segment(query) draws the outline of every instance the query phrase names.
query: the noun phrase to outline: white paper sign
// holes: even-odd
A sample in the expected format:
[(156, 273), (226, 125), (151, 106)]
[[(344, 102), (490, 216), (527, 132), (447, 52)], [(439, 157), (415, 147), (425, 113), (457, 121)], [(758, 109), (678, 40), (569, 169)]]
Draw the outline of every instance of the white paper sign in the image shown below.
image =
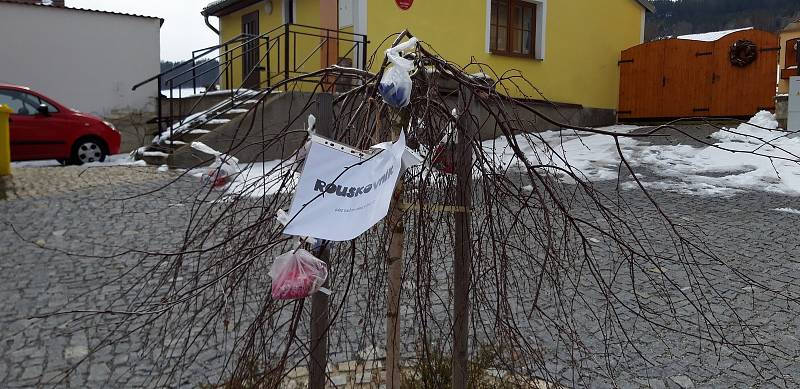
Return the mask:
[(402, 158), (406, 148), (405, 136), (402, 132), (398, 141), (376, 155), (369, 156), (364, 159), (351, 153), (317, 142), (312, 142), (295, 194), (289, 214), (290, 221), (283, 232), (289, 235), (306, 236), (333, 241), (345, 241), (354, 239), (382, 220), (388, 213), (396, 183), (401, 171)]

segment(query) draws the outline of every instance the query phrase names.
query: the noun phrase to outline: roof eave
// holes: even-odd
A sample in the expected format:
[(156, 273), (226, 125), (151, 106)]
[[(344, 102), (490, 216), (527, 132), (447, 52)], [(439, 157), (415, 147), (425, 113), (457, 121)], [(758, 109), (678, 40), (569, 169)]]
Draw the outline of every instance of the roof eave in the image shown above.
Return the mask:
[(637, 2), (649, 12), (654, 13), (656, 12), (656, 7), (648, 0), (636, 0)]
[(217, 17), (224, 16), (241, 9), (253, 5), (263, 0), (228, 0), (226, 1), (219, 1), (211, 3), (204, 8), (200, 13), (204, 16), (215, 16)]

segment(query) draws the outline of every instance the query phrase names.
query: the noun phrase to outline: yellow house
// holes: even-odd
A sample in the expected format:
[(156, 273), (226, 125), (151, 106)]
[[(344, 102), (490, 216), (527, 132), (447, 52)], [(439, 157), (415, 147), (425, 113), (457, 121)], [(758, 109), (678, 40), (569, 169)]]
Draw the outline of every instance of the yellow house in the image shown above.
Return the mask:
[[(619, 76), (618, 62), (621, 51), (643, 42), (646, 12), (655, 10), (648, 0), (340, 0), (217, 0), (204, 8), (203, 16), (219, 18), (220, 43), (229, 51), (230, 66), (223, 68), (222, 85), (242, 85), (262, 88), (286, 77), (312, 71), (336, 62), (361, 68), (370, 63), (373, 71), (379, 67), (382, 53), (392, 42), (391, 35), (406, 29), (433, 48), (445, 59), (464, 65), (473, 60), (490, 65), (497, 74), (517, 69), (537, 87), (548, 100), (591, 108), (616, 109), (618, 104)], [(533, 89), (524, 94), (541, 99)], [(378, 59), (370, 62), (371, 54), (378, 51)]]

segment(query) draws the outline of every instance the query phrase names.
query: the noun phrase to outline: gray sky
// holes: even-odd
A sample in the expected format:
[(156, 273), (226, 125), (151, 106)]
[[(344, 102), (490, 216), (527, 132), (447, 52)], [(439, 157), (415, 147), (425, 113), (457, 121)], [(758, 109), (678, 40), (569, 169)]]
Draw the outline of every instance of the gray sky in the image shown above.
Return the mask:
[[(161, 29), (161, 60), (184, 60), (190, 58), (193, 50), (218, 44), (218, 37), (204, 24), (204, 19), (200, 14), (203, 7), (212, 1), (210, 0), (66, 0), (66, 6), (71, 7), (138, 14), (163, 18), (165, 21)], [(211, 22), (216, 26), (217, 18), (211, 17)]]

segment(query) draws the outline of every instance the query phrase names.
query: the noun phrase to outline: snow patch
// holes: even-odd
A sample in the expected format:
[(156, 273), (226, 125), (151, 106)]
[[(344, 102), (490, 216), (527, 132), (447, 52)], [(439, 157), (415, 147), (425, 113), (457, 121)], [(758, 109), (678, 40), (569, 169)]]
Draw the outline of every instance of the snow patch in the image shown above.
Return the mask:
[(207, 124), (212, 125), (224, 124), (230, 122), (231, 120), (232, 119), (216, 118), (218, 119), (213, 119), (208, 121)]
[(269, 195), (274, 195), (280, 193), (292, 193), (297, 185), (300, 176), (295, 172), (293, 160), (273, 160), (271, 161), (259, 162), (243, 165), (241, 171), (230, 185), (226, 194), (253, 197), (263, 197)]
[(700, 41), (711, 42), (716, 41), (730, 34), (741, 31), (752, 30), (752, 26), (747, 28), (744, 28), (729, 30), (711, 32), (678, 36), (677, 39), (688, 40)]
[(784, 207), (786, 208), (776, 208), (772, 210), (775, 211), (787, 213), (800, 215), (800, 210), (792, 208)]

